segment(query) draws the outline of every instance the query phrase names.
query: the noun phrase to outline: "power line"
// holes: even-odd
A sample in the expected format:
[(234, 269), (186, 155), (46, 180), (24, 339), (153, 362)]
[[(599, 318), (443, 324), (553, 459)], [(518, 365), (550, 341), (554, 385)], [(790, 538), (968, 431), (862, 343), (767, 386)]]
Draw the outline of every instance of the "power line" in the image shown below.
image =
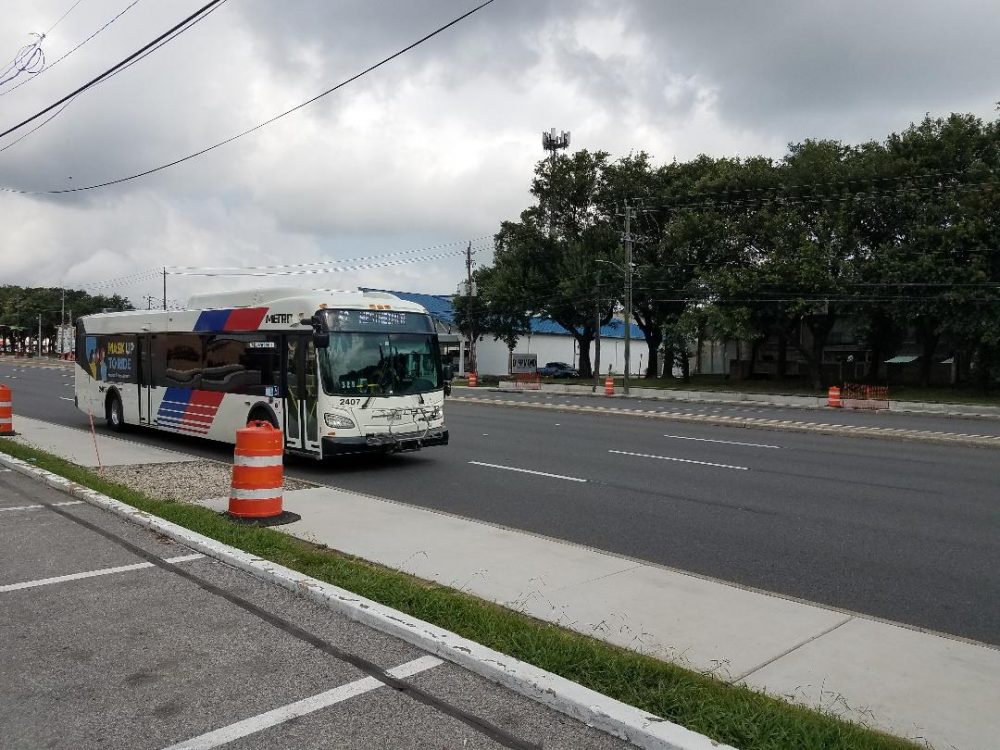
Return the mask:
[(105, 79), (164, 39), (220, 3), (225, 0), (211, 0), (208, 3), (176, 25), (124, 59), (79, 88), (18, 124), (0, 133), (0, 138), (4, 137), (37, 119)]
[[(203, 155), (257, 131), (337, 91), (421, 45), (494, 2), (494, 0), (487, 0), (403, 48), (319, 94), (265, 121), (205, 148), (169, 162), (131, 175), (87, 186), (62, 189), (35, 191), (12, 188), (0, 188), (2, 191), (28, 195), (59, 195), (97, 189), (123, 183), (159, 172)], [(9, 130), (0, 137), (12, 131)]]
[(133, 7), (141, 0), (132, 0), (132, 2), (103, 25), (67, 52), (46, 66), (34, 76), (19, 83), (5, 91), (0, 92), (0, 96), (4, 96), (16, 90), (30, 81), (36, 79), (45, 72), (53, 68), (62, 61), (74, 53), (101, 33)]
[[(339, 264), (359, 263), (374, 260), (379, 260), (425, 252), (466, 244), (469, 240), (460, 240), (416, 249), (410, 249), (377, 255), (346, 259), (284, 264), (253, 266), (226, 266), (220, 267), (198, 266), (167, 266), (168, 273), (180, 271), (224, 271), (237, 270), (241, 271), (258, 270), (274, 270), (318, 267)], [(471, 240), (477, 243), (490, 238), (492, 235), (484, 235)]]
[[(242, 270), (198, 271), (168, 271), (168, 275), (181, 276), (216, 277), (264, 277), (287, 276), (314, 275), (390, 267), (431, 261), (466, 254), (466, 249), (457, 250), (413, 258), (403, 258), (378, 262), (350, 265), (335, 266), (320, 268), (303, 268), (292, 270), (264, 271), (246, 269)], [(485, 249), (481, 247), (473, 251)]]
[[(208, 17), (222, 6), (228, 0), (221, 0), (221, 2), (186, 25), (180, 28), (138, 57), (109, 75), (96, 85), (105, 83), (155, 52)], [(57, 117), (76, 100), (79, 93), (67, 101), (57, 110), (36, 126), (0, 149), (0, 154), (16, 145), (43, 127)], [(133, 5), (140, 0), (134, 0)]]

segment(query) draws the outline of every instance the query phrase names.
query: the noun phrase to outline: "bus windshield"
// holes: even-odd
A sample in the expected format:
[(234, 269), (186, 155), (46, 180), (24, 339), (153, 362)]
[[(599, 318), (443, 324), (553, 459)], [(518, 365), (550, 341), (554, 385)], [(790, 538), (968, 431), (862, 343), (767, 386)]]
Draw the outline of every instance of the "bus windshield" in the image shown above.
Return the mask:
[(424, 333), (347, 332), (331, 331), (329, 347), (317, 350), (323, 389), (327, 395), (355, 395), (374, 396), (411, 395), (429, 392), (442, 387), (439, 357), (436, 335)]

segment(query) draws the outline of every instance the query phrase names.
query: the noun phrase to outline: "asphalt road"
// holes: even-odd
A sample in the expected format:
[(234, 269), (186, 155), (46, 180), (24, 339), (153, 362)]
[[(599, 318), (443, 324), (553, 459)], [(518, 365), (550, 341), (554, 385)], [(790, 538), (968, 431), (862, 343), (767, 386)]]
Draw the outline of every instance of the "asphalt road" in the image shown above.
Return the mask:
[(4, 469), (0, 474), (0, 705), (1, 746), (13, 750), (43, 748), (269, 748), (484, 748), (584, 748), (602, 750), (625, 748), (625, 744), (392, 637), (386, 636), (293, 593), (264, 582), (17, 473)]
[[(446, 407), (453, 445), (414, 454), (320, 465), (291, 460), (286, 470), (292, 476), (513, 527), (756, 588), (1000, 645), (1000, 452), (988, 449), (694, 425), (611, 415), (543, 411), (453, 403)], [(72, 408), (70, 379), (55, 370), (26, 374), (15, 388), (15, 413), (86, 428), (87, 417)], [(140, 431), (130, 438), (226, 461), (232, 447)], [(936, 418), (947, 432), (973, 432), (967, 419)], [(13, 374), (0, 365), (0, 382), (17, 383), (3, 376)], [(908, 417), (891, 415), (897, 425)]]

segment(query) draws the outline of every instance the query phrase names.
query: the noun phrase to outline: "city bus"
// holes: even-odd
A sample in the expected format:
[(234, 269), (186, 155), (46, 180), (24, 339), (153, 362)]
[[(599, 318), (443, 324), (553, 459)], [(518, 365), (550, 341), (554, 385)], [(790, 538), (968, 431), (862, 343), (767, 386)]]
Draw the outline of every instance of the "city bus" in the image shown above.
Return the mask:
[(116, 432), (131, 425), (233, 443), (237, 429), (253, 421), (264, 420), (284, 431), (285, 451), (321, 459), (342, 454), (406, 451), (449, 443), (443, 415), (444, 394), (450, 387), (450, 373), (443, 369), (434, 323), (423, 307), (383, 292), (310, 290), (279, 288), (196, 296), (184, 310), (141, 310), (95, 314), (76, 321), (75, 403), (80, 410), (104, 420)]

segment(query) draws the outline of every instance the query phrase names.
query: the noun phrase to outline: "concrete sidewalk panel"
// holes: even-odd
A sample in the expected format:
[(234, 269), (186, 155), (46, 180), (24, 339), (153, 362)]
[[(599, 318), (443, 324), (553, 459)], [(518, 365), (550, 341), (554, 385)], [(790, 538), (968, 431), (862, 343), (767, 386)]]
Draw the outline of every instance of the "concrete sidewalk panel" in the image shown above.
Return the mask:
[(50, 453), (82, 466), (98, 467), (98, 453), (101, 466), (176, 463), (192, 460), (190, 456), (96, 433), (97, 448), (95, 452), (95, 435), (90, 432), (21, 416), (14, 415), (15, 427), (19, 435), (14, 440)]
[[(416, 576), (507, 604), (516, 604), (538, 594), (608, 576), (636, 566), (632, 561), (477, 521), (327, 487), (284, 492), (284, 508), (302, 515), (302, 520), (281, 527), (283, 531)], [(223, 511), (228, 501), (222, 497), (205, 504)]]
[(1000, 736), (1000, 650), (864, 618), (852, 618), (848, 623), (784, 656), (749, 676), (745, 683), (809, 706), (817, 706), (905, 737), (925, 740), (937, 748), (960, 748), (964, 750), (996, 750)]
[(537, 598), (529, 601), (523, 610), (536, 617), (555, 622), (603, 640), (729, 680), (844, 621), (846, 614), (651, 565), (638, 565), (618, 574), (549, 592), (545, 601), (559, 602), (551, 606)]
[[(838, 624), (846, 615), (620, 557), (581, 546), (446, 514), (329, 488), (285, 492), (284, 505), (303, 519), (283, 527), (284, 532), (429, 580), (463, 590), (533, 616), (624, 647), (647, 653), (728, 679), (745, 672)], [(219, 498), (210, 504), (217, 510), (225, 509), (227, 500)]]

